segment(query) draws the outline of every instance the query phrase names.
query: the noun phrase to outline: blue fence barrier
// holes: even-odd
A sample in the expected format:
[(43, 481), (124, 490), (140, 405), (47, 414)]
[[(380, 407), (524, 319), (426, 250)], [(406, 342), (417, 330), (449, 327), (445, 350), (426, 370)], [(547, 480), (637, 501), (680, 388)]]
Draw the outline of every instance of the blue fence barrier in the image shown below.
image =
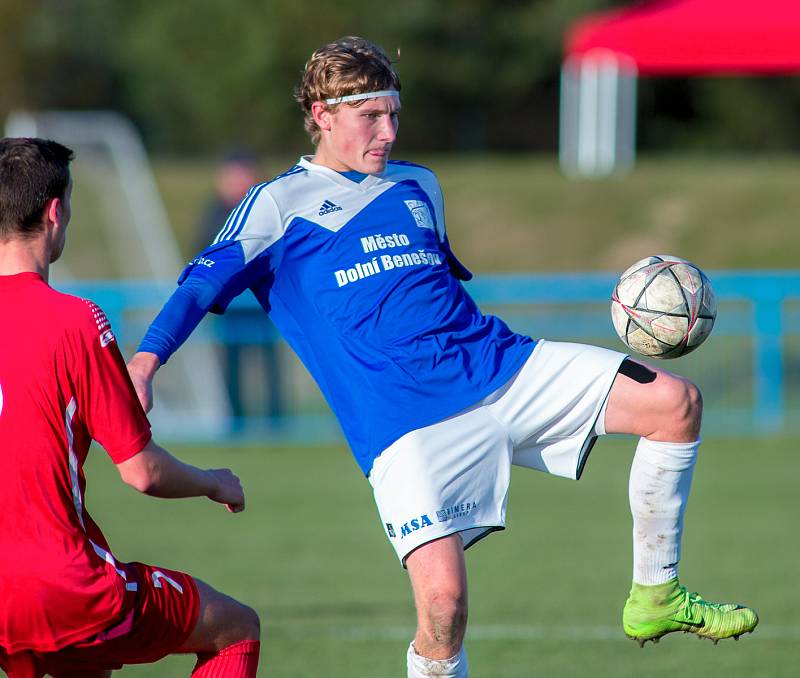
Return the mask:
[[(705, 394), (705, 432), (766, 434), (789, 433), (796, 429), (800, 368), (800, 271), (711, 272), (711, 277), (720, 310), (714, 331), (707, 343), (690, 356), (659, 364), (697, 380)], [(497, 312), (517, 331), (559, 340), (587, 341), (623, 350), (611, 326), (608, 304), (616, 275), (598, 274), (516, 275), (480, 275), (466, 286), (485, 312)], [(65, 291), (91, 298), (106, 311), (126, 352), (132, 351), (156, 312), (174, 289), (174, 284), (138, 281), (83, 281), (58, 286)], [(200, 341), (283, 346), (279, 336), (268, 322), (232, 324), (206, 320), (189, 341)], [(251, 412), (239, 430), (282, 431), (308, 429), (302, 424), (303, 418), (326, 416), (324, 403), (294, 405), (286, 398), (287, 410), (278, 414), (287, 426), (254, 427), (262, 415)], [(236, 300), (232, 308), (257, 310), (257, 304), (250, 294)], [(325, 431), (336, 429), (326, 425)], [(301, 423), (293, 428), (291, 422)]]

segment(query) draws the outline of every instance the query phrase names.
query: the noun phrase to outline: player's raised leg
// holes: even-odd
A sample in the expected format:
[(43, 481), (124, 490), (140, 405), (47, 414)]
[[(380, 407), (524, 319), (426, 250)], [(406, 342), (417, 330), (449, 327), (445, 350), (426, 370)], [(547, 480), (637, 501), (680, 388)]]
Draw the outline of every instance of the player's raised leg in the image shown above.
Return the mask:
[(199, 678), (255, 678), (259, 658), (259, 619), (254, 610), (183, 572), (141, 563), (130, 563), (125, 566), (130, 579), (136, 581), (137, 592), (134, 606), (124, 620), (104, 633), (56, 652), (37, 656), (36, 663), (41, 671), (37, 674), (21, 674), (11, 678), (37, 678), (45, 674), (60, 678), (108, 678), (104, 670), (130, 664), (154, 663), (171, 654), (196, 654), (198, 659), (190, 675)]
[(195, 678), (256, 678), (260, 647), (260, 623), (255, 611), (195, 578), (199, 596), (199, 613), (196, 627), (177, 652), (182, 653), (194, 653), (198, 655), (198, 660), (191, 675)]
[(679, 584), (678, 573), (684, 517), (700, 441), (699, 437), (702, 412), (702, 398), (697, 386), (685, 379), (626, 359), (622, 364), (609, 396), (605, 425), (606, 433), (629, 433), (641, 436), (632, 465), (629, 484), (629, 497), (633, 523), (633, 585), (623, 613), (623, 627), (627, 635), (643, 644), (674, 631), (691, 632), (714, 641), (752, 631), (759, 620), (752, 609), (737, 605), (709, 603)]
[(408, 678), (426, 678), (434, 676), (448, 678), (468, 678), (467, 657), (462, 645), (467, 623), (467, 581), (462, 539), (457, 533), (420, 546), (409, 555), (406, 562), (413, 590), (417, 614), (417, 629), (415, 637), (408, 650)]

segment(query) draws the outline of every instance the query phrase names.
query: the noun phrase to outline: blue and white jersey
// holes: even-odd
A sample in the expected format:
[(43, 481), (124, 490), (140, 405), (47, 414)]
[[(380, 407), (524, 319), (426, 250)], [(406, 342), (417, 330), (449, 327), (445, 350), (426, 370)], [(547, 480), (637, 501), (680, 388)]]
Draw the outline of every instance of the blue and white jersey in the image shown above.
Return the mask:
[(459, 281), (472, 277), (451, 252), (446, 235), (441, 192), (434, 174), (423, 166), (392, 161), (381, 176), (367, 175), (360, 183), (302, 157), (296, 166), (269, 182), (254, 186), (231, 215), (217, 237), (180, 275), (179, 287), (149, 330), (139, 350), (155, 352), (164, 363), (207, 311), (222, 312), (236, 296), (249, 288), (310, 372), (337, 417), (361, 469), (368, 475), (375, 457), (405, 433), (437, 422), (471, 405), (506, 383), (533, 351), (534, 341), (511, 331), (498, 317), (483, 315)]

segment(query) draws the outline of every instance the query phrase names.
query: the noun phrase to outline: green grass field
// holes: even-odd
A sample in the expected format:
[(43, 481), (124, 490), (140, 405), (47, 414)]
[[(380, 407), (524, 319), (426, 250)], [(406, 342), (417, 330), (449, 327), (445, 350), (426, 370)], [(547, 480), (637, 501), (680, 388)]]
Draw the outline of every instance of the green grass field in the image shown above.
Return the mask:
[[(800, 663), (800, 621), (793, 614), (798, 601), (797, 480), (800, 470), (796, 439), (706, 440), (701, 451), (685, 532), (682, 580), (711, 600), (727, 598), (755, 606), (763, 621), (754, 635), (714, 645), (680, 634), (641, 649), (622, 635), (619, 616), (630, 582), (630, 521), (627, 504), (627, 473), (634, 440), (620, 437), (599, 443), (579, 484), (517, 468), (513, 474), (507, 530), (483, 541), (467, 553), (470, 576), (470, 629), (466, 640), (474, 678), (582, 677), (647, 678), (671, 677), (788, 678), (797, 676)], [(405, 651), (413, 632), (414, 613), (406, 578), (382, 532), (369, 488), (343, 444), (339, 446), (268, 448), (174, 448), (183, 459), (204, 466), (230, 465), (241, 475), (249, 498), (246, 512), (234, 516), (206, 500), (164, 501), (144, 497), (123, 486), (101, 449), (94, 449), (87, 467), (87, 508), (103, 527), (117, 556), (186, 570), (255, 607), (261, 615), (264, 640), (260, 675), (284, 678), (405, 677)], [(152, 666), (127, 667), (116, 675), (164, 678), (189, 675), (191, 657), (174, 657)]]

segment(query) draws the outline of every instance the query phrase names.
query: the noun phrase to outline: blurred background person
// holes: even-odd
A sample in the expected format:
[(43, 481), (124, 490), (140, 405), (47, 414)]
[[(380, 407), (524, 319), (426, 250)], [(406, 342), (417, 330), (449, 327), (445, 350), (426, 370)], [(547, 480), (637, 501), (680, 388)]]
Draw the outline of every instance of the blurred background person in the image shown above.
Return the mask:
[[(282, 385), (275, 341), (277, 336), (272, 324), (257, 307), (243, 308), (240, 302), (232, 305), (223, 316), (217, 319), (217, 335), (223, 345), (223, 371), (230, 407), (232, 429), (237, 432), (245, 428), (248, 417), (266, 417), (274, 424), (283, 413)], [(230, 215), (250, 188), (260, 182), (262, 175), (259, 158), (255, 152), (245, 147), (232, 147), (223, 152), (216, 170), (214, 193), (202, 212), (193, 251), (200, 252), (213, 242)], [(263, 394), (263, 401), (248, 397), (249, 380), (244, 378), (244, 374), (257, 375), (256, 384)], [(253, 362), (248, 362), (249, 370), (242, 372), (243, 359), (258, 361), (260, 373)]]

